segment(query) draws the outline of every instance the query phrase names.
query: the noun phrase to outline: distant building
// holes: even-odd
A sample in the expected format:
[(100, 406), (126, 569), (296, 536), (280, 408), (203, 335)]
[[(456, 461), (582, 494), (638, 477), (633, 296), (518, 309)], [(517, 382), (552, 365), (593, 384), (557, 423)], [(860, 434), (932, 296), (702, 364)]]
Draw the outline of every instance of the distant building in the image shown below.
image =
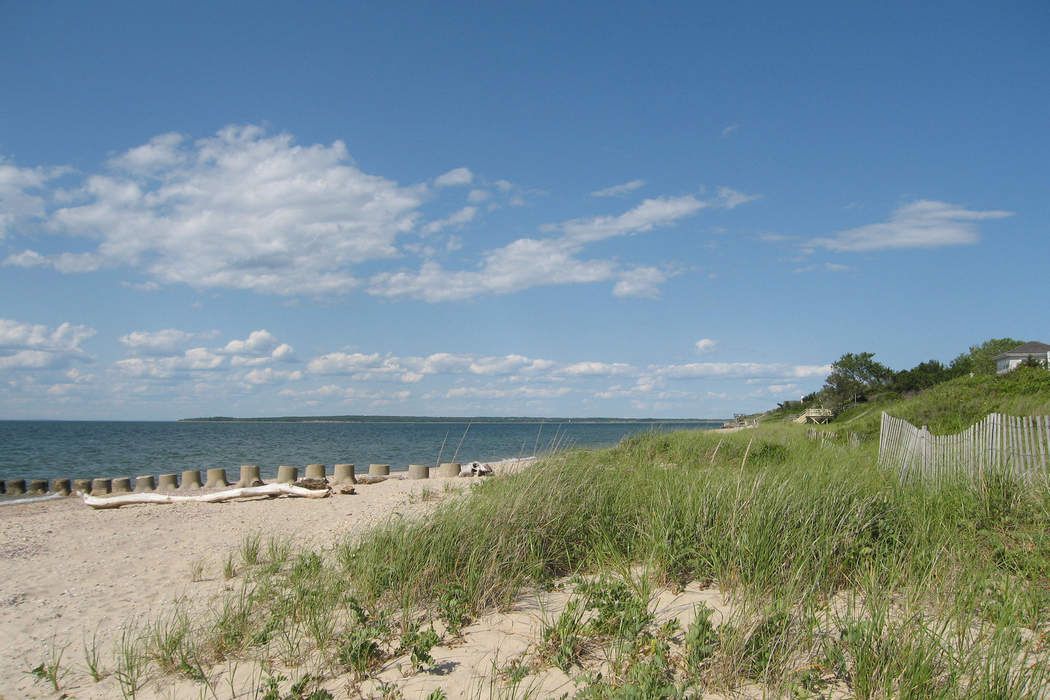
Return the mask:
[(997, 374), (1004, 374), (1016, 368), (1027, 359), (1033, 359), (1045, 363), (1050, 367), (1050, 345), (1041, 342), (1031, 341), (1023, 344), (1009, 351), (1003, 353), (995, 357)]

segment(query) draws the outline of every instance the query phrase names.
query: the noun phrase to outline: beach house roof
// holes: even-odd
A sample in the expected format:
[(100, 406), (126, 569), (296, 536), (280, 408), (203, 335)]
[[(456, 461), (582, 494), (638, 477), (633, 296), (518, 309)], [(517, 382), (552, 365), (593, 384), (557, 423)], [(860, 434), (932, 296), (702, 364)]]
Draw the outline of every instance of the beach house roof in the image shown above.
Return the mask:
[(1050, 345), (1041, 342), (1033, 341), (1025, 343), (999, 355), (995, 359), (1014, 357), (1026, 357), (1030, 355), (1044, 355), (1050, 351)]

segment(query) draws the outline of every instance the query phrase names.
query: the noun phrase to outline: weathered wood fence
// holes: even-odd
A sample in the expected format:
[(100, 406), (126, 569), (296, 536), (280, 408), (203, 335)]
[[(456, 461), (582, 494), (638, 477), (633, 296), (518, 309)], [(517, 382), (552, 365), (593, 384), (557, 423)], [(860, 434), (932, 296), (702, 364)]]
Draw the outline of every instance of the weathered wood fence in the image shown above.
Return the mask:
[(1050, 459), (1050, 416), (1010, 416), (994, 413), (962, 432), (950, 435), (932, 435), (925, 426), (920, 428), (882, 412), (878, 463), (897, 469), (901, 479), (924, 477), (936, 479), (956, 475), (975, 475), (990, 471), (1003, 471), (1023, 479), (1047, 476)]

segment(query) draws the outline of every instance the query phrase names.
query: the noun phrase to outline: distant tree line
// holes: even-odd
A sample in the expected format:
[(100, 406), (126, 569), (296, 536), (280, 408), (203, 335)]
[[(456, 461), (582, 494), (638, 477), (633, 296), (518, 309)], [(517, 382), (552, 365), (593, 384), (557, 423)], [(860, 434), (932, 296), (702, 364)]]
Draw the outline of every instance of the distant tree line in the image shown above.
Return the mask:
[[(831, 408), (839, 408), (869, 400), (872, 396), (883, 393), (907, 394), (921, 391), (958, 377), (972, 375), (994, 375), (996, 371), (995, 357), (1023, 343), (1013, 338), (996, 338), (973, 346), (946, 365), (935, 359), (924, 361), (911, 368), (896, 371), (878, 362), (873, 352), (845, 353), (834, 363), (822, 389), (804, 397), (801, 403), (805, 405), (819, 404)], [(785, 402), (780, 408), (787, 409), (796, 402)]]

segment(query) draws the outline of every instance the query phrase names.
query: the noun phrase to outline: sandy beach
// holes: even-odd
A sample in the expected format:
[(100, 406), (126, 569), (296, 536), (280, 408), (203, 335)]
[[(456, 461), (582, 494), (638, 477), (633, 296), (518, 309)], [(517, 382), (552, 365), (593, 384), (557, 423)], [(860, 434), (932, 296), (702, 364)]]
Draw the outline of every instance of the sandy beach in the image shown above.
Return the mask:
[[(207, 608), (237, 582), (224, 580), (223, 563), (250, 534), (289, 540), (294, 548), (322, 549), (361, 533), (388, 518), (423, 518), (443, 501), (480, 482), (476, 478), (393, 480), (357, 486), (355, 495), (336, 495), (322, 499), (283, 498), (211, 504), (134, 505), (110, 510), (93, 510), (76, 498), (0, 508), (0, 647), (4, 662), (0, 667), (0, 698), (55, 697), (51, 687), (27, 673), (43, 661), (52, 647), (65, 647), (63, 665), (71, 668), (61, 689), (74, 698), (102, 698), (119, 696), (119, 689), (110, 678), (95, 685), (84, 671), (83, 641), (95, 637), (103, 659), (110, 656), (123, 624), (157, 617), (182, 597), (190, 610)], [(172, 697), (171, 690), (150, 686), (140, 696)], [(504, 474), (528, 462), (511, 460), (493, 465)]]

